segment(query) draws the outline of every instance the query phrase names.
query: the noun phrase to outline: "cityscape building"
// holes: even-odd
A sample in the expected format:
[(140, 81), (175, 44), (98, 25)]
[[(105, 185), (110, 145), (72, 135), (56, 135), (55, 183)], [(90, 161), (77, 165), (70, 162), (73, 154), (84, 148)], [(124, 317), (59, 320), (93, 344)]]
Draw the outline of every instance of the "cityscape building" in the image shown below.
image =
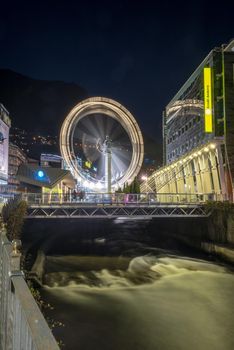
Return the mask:
[(32, 193), (39, 193), (45, 195), (48, 200), (51, 200), (51, 195), (60, 195), (62, 196), (66, 194), (70, 195), (75, 186), (76, 183), (70, 172), (70, 171), (52, 167), (44, 167), (37, 164), (21, 164), (18, 170), (17, 174), (17, 178), (20, 183), (20, 189), (25, 192)]
[(221, 200), (233, 200), (234, 158), (234, 46), (234, 39), (228, 44), (224, 44), (219, 47), (215, 47), (205, 58), (164, 109), (163, 114), (163, 156), (164, 166), (153, 173), (141, 185), (141, 192), (148, 192), (149, 187), (157, 193), (176, 193), (186, 195), (179, 198), (183, 200), (188, 195), (195, 195), (208, 194), (210, 199), (214, 196)]
[(40, 162), (41, 166), (46, 167), (51, 166), (59, 168), (62, 168), (63, 162), (62, 156), (54, 154), (42, 153), (40, 156)]
[(214, 48), (201, 63), (169, 103), (166, 107), (163, 113), (163, 147), (164, 165), (171, 163), (195, 148), (216, 138), (223, 138), (232, 176), (234, 178), (234, 105), (233, 101), (234, 89), (233, 84), (234, 80), (234, 39), (229, 44)]
[(25, 153), (16, 145), (10, 142), (9, 145), (9, 159), (8, 178), (8, 184), (13, 190), (13, 188), (17, 189), (20, 183), (16, 176), (20, 165), (27, 162), (27, 157)]
[(8, 179), (8, 157), (9, 137), (9, 129), (11, 125), (11, 120), (9, 114), (9, 113), (5, 107), (1, 104), (0, 105), (0, 185), (7, 185)]

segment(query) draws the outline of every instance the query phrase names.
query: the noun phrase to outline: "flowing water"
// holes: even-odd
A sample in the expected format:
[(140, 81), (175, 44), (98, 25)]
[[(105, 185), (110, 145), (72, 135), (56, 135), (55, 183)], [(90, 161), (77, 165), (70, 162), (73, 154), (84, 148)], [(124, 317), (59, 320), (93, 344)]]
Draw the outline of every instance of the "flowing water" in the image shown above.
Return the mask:
[(48, 311), (48, 315), (63, 323), (65, 327), (59, 327), (54, 330), (55, 335), (65, 343), (64, 349), (73, 350), (79, 349), (114, 350), (168, 350), (172, 349), (185, 350), (234, 350), (234, 275), (232, 269), (227, 265), (212, 261), (208, 257), (194, 254), (179, 248), (167, 250), (164, 245), (157, 246), (149, 241), (132, 240), (127, 242), (123, 240), (114, 241), (103, 236), (89, 240), (79, 239), (79, 248), (76, 254), (66, 251), (62, 254), (55, 249), (45, 253), (45, 264), (42, 293), (44, 299), (54, 306), (54, 310)]

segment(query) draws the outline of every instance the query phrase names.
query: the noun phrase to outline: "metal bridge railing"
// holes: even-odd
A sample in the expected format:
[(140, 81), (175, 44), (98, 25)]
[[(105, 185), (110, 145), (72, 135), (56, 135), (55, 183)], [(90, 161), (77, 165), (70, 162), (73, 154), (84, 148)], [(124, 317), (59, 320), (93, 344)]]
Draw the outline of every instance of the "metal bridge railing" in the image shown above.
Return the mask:
[(50, 330), (41, 312), (28, 287), (20, 270), (20, 254), (14, 249), (12, 244), (6, 237), (4, 230), (0, 230), (0, 235), (0, 349), (5, 350), (17, 350), (21, 349), (28, 350), (59, 350), (57, 343)]
[(208, 201), (222, 201), (223, 199), (222, 195), (215, 194), (211, 193), (204, 194), (194, 193), (196, 194), (186, 193), (179, 193), (181, 194), (173, 193), (150, 193), (130, 194), (116, 193), (112, 194), (104, 193), (86, 193), (82, 198), (78, 195), (74, 197), (71, 193), (66, 195), (58, 193), (50, 194), (28, 193), (21, 193), (22, 200), (27, 201), (29, 205), (76, 205), (84, 206), (85, 205), (121, 205), (146, 205), (169, 204), (202, 204)]

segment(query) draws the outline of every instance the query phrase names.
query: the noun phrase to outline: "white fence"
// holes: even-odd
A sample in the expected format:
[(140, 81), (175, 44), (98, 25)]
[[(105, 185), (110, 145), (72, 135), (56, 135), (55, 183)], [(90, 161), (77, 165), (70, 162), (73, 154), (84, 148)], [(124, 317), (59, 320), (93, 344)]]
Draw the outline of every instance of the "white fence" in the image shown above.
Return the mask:
[(20, 254), (10, 241), (8, 240), (2, 227), (0, 230), (0, 350), (58, 350), (59, 348), (56, 341), (51, 332), (39, 308), (30, 291), (20, 270)]

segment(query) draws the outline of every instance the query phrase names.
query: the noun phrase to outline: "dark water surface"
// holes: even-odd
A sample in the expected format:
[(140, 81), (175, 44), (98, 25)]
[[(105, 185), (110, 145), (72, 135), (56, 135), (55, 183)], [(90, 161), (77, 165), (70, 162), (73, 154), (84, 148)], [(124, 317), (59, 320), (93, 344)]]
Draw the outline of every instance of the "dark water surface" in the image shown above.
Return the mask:
[[(196, 251), (187, 248), (171, 234), (163, 230), (157, 222), (148, 222), (116, 220), (110, 221), (87, 220), (80, 222), (65, 222), (51, 226), (38, 223), (25, 229), (24, 243), (26, 247), (32, 244), (30, 251), (40, 250), (44, 261), (42, 294), (45, 300), (54, 305), (54, 310), (48, 311), (49, 316), (62, 322), (66, 326), (56, 328), (54, 332), (58, 339), (62, 339), (65, 344), (64, 349), (131, 350), (166, 350), (175, 349), (188, 350), (234, 350), (234, 276), (232, 268)], [(41, 263), (33, 268), (41, 269)]]

